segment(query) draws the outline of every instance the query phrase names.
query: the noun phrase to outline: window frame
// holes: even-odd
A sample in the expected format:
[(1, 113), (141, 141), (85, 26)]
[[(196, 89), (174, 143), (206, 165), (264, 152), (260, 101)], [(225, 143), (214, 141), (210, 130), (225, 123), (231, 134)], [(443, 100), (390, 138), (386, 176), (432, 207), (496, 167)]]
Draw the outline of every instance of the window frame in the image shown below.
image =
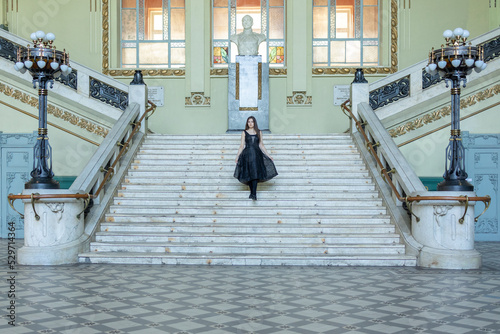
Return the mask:
[[(145, 70), (168, 69), (184, 69), (186, 65), (186, 54), (183, 63), (172, 63), (172, 50), (178, 48), (186, 49), (186, 30), (184, 27), (184, 39), (172, 39), (171, 36), (172, 31), (171, 26), (172, 21), (171, 16), (171, 10), (184, 8), (184, 26), (186, 23), (186, 5), (184, 1), (184, 7), (173, 7), (170, 0), (162, 0), (162, 7), (154, 8), (145, 8), (145, 0), (135, 0), (136, 7), (130, 8), (135, 10), (136, 24), (135, 28), (136, 36), (136, 40), (123, 40), (123, 21), (122, 10), (129, 7), (122, 7), (122, 0), (118, 1), (119, 8), (118, 19), (120, 27), (119, 32), (119, 39), (118, 54), (119, 52), (118, 68), (126, 70), (136, 70), (141, 69)], [(168, 52), (167, 62), (159, 63), (141, 63), (140, 51), (140, 44), (152, 44), (161, 43), (167, 44)], [(162, 39), (150, 39), (151, 35), (149, 28), (154, 25), (153, 18), (150, 14), (161, 11), (163, 24)], [(124, 64), (123, 59), (123, 50), (127, 48), (126, 44), (133, 45), (130, 49), (135, 49), (135, 64)], [(144, 16), (142, 26), (140, 25), (141, 9)], [(165, 18), (165, 10), (167, 14)]]
[[(312, 71), (313, 75), (338, 74), (354, 74), (357, 68), (364, 68), (365, 74), (388, 74), (397, 72), (398, 68), (398, 56), (397, 52), (398, 46), (398, 15), (397, 17), (398, 9), (397, 0), (377, 0), (378, 12), (378, 65), (367, 64), (359, 66), (346, 64), (330, 65), (331, 61), (330, 54), (330, 45), (328, 42), (328, 65), (320, 66), (314, 62), (314, 53), (313, 48), (316, 46), (314, 42), (320, 40), (314, 37), (314, 30), (311, 31), (311, 38), (312, 42), (311, 49), (311, 57)], [(328, 36), (330, 36), (330, 12), (329, 10), (328, 25)], [(346, 40), (360, 40), (358, 39), (333, 39), (333, 41)], [(315, 6), (313, 1), (311, 16)], [(329, 5), (335, 0), (328, 0)], [(363, 24), (362, 16), (360, 19), (361, 25)], [(369, 40), (372, 38), (364, 38), (361, 40)], [(362, 52), (359, 59), (362, 61)], [(362, 30), (359, 35), (362, 37)], [(362, 8), (363, 3), (360, 0)]]

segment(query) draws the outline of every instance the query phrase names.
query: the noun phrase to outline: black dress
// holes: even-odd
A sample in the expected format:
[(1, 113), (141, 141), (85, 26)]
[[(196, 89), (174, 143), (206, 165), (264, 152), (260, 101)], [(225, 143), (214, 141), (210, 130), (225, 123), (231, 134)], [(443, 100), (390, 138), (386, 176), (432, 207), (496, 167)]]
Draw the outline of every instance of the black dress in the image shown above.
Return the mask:
[(251, 180), (258, 180), (258, 182), (263, 182), (269, 180), (278, 175), (274, 164), (272, 160), (262, 152), (259, 146), (259, 137), (256, 135), (252, 135), (245, 131), (245, 147), (240, 155), (235, 169), (234, 176), (236, 178), (242, 183), (248, 185)]

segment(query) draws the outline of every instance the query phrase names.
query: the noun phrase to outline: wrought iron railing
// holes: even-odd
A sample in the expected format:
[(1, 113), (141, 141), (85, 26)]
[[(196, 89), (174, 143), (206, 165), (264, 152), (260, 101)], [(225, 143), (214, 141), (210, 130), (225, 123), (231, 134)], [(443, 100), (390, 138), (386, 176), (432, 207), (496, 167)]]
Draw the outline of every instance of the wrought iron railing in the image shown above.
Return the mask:
[[(55, 80), (67, 87), (71, 88), (80, 94), (85, 94), (87, 96), (107, 104), (122, 111), (126, 109), (128, 105), (128, 94), (127, 87), (121, 83), (117, 82), (113, 82), (106, 76), (100, 73), (87, 68), (71, 60), (72, 72), (66, 76), (61, 75)], [(17, 60), (18, 50), (22, 51), (26, 49), (25, 45), (28, 41), (0, 29), (0, 58), (4, 58), (14, 64)], [(87, 85), (88, 80), (88, 87), (81, 87)], [(79, 77), (82, 82), (79, 82)]]
[[(422, 83), (422, 89), (426, 89), (437, 84), (443, 80), (437, 75), (430, 75), (423, 70), (429, 60), (424, 60), (404, 70), (388, 76), (370, 85), (370, 105), (373, 110), (383, 107), (400, 100), (408, 97), (419, 92), (410, 91), (410, 82), (415, 82), (417, 78), (412, 79), (413, 76), (420, 76)], [(494, 30), (471, 40), (474, 44), (484, 48), (484, 58), (487, 63), (500, 56), (500, 27)]]

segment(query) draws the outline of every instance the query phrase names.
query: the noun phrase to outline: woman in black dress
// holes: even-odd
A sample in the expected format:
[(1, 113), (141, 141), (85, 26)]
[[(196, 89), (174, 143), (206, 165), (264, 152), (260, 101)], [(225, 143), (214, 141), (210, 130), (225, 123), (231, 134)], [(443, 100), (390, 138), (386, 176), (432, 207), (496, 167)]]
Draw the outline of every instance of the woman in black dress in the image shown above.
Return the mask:
[(257, 182), (263, 182), (271, 179), (278, 174), (274, 165), (273, 159), (268, 153), (263, 143), (262, 133), (258, 128), (256, 120), (252, 115), (247, 120), (245, 128), (241, 136), (241, 143), (235, 160), (237, 164), (235, 169), (234, 176), (236, 178), (242, 183), (248, 185), (250, 188), (250, 199), (256, 200)]

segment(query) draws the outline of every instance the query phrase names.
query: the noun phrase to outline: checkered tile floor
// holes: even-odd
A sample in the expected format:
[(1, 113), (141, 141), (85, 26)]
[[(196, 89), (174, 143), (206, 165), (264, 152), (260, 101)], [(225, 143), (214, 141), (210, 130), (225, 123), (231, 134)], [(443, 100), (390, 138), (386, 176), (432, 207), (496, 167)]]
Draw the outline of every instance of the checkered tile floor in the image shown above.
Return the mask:
[[(234, 267), (82, 264), (43, 267), (16, 266), (16, 327), (8, 326), (6, 316), (8, 283), (5, 278), (0, 281), (1, 299), (0, 333), (117, 333), (155, 334), (160, 333), (214, 333), (291, 333), (299, 334), (316, 333), (366, 333), (381, 334), (404, 333), (500, 333), (500, 243), (482, 243), (475, 244), (484, 257), (482, 270), (452, 271), (397, 267)], [(0, 267), (6, 277), (8, 272), (6, 256), (7, 242), (1, 239)]]

